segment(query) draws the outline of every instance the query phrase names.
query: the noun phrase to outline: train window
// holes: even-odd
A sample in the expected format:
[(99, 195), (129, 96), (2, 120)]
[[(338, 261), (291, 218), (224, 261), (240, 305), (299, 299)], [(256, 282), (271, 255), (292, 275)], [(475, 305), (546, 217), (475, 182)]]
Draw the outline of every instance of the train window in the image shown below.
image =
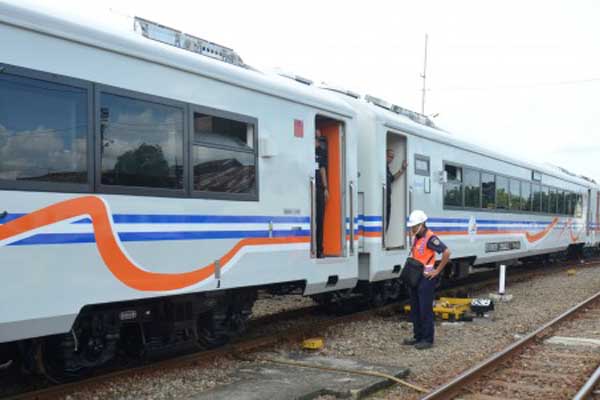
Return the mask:
[(548, 212), (554, 214), (557, 212), (557, 193), (556, 189), (550, 188), (549, 195), (549, 203)]
[(194, 143), (203, 143), (210, 145), (225, 146), (229, 148), (247, 151), (252, 151), (254, 144), (254, 132), (253, 125), (238, 121), (199, 113), (194, 113)]
[(451, 206), (456, 206), (461, 207), (463, 204), (462, 187), (462, 183), (456, 181), (445, 183), (444, 190), (444, 205)]
[(181, 108), (108, 93), (100, 93), (101, 183), (105, 185), (171, 189), (182, 189), (184, 185), (183, 173), (184, 169), (183, 148), (184, 112)]
[(51, 184), (52, 189), (59, 184), (84, 184), (88, 183), (88, 135), (89, 131), (88, 102), (89, 90), (84, 88), (49, 81), (11, 74), (9, 69), (0, 74), (0, 180), (8, 181), (21, 187), (28, 184), (37, 187), (45, 182)]
[(577, 202), (577, 194), (575, 193), (568, 193), (569, 199), (567, 203), (567, 214), (571, 216), (575, 216), (575, 209)]
[(574, 213), (575, 217), (580, 218), (582, 217), (583, 213), (583, 196), (580, 194), (576, 194), (576, 201)]
[(508, 178), (500, 176), (496, 176), (496, 208), (501, 209), (509, 209), (509, 182)]
[(256, 199), (257, 193), (256, 168), (257, 162), (255, 128), (256, 124), (244, 118), (236, 119), (231, 119), (224, 116), (217, 116), (206, 113), (195, 112), (193, 116), (194, 122), (194, 141), (192, 149), (193, 190), (197, 192), (242, 195), (248, 195), (250, 199)]
[(542, 200), (542, 212), (547, 213), (551, 212), (548, 210), (550, 209), (549, 204), (549, 189), (547, 186), (543, 186), (541, 190)]
[(445, 165), (444, 169), (447, 175), (447, 182), (444, 186), (444, 205), (449, 206), (455, 206), (459, 207), (463, 206), (462, 168), (450, 165)]
[(541, 186), (537, 184), (533, 184), (533, 196), (532, 211), (537, 212), (541, 212), (542, 197)]
[(565, 214), (566, 209), (565, 206), (565, 193), (559, 190), (557, 193), (557, 213), (560, 214)]
[(481, 191), (480, 172), (472, 169), (465, 168), (464, 171), (463, 181), (464, 193), (464, 206), (472, 208), (481, 208)]
[(515, 179), (511, 179), (510, 182), (510, 209), (513, 210), (520, 210), (521, 202), (521, 183), (520, 181)]
[(483, 173), (481, 174), (482, 188), (482, 208), (487, 209), (491, 209), (495, 208), (495, 196), (496, 192), (495, 187), (495, 177), (493, 174)]
[(526, 211), (531, 211), (532, 209), (531, 205), (532, 201), (531, 183), (529, 182), (521, 182), (521, 210)]

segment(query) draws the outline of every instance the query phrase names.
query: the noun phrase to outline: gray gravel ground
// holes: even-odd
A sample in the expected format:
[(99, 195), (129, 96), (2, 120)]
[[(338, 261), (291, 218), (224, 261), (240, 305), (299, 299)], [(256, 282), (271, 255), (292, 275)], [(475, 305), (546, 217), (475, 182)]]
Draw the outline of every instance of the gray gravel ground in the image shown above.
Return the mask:
[[(517, 283), (508, 287), (508, 292), (514, 296), (511, 302), (496, 305), (493, 322), (485, 319), (453, 326), (448, 324), (436, 324), (436, 345), (431, 350), (421, 351), (399, 344), (402, 338), (411, 336), (411, 324), (404, 322), (397, 322), (392, 318), (385, 320), (374, 320), (364, 327), (344, 327), (344, 331), (338, 334), (332, 329), (332, 339), (328, 341), (328, 352), (334, 356), (337, 345), (346, 346), (344, 352), (355, 352), (355, 357), (376, 362), (394, 363), (411, 369), (410, 382), (432, 389), (443, 384), (462, 372), (507, 346), (521, 336), (526, 334), (597, 292), (600, 288), (600, 267), (579, 267), (575, 276), (569, 276), (565, 270), (550, 273), (533, 281)], [(417, 399), (421, 396), (411, 390), (397, 386), (375, 395), (371, 399)], [(351, 349), (347, 346), (347, 342), (354, 342)], [(374, 344), (369, 346), (370, 340)]]
[(263, 317), (267, 315), (278, 313), (284, 311), (292, 310), (311, 306), (317, 304), (309, 297), (305, 297), (298, 295), (275, 296), (266, 294), (262, 294), (259, 300), (256, 301), (253, 307), (252, 314), (252, 319)]
[[(377, 363), (410, 368), (412, 372), (407, 381), (429, 388), (438, 386), (514, 341), (518, 335), (526, 334), (600, 289), (600, 267), (580, 267), (574, 276), (567, 275), (566, 270), (551, 272), (546, 276), (532, 281), (517, 283), (508, 286), (508, 293), (515, 295), (512, 302), (497, 305), (493, 320), (485, 319), (455, 324), (436, 324), (436, 345), (431, 350), (421, 351), (400, 344), (403, 338), (411, 336), (412, 328), (403, 316), (395, 315), (384, 316), (331, 328), (324, 334), (326, 344), (320, 354), (333, 357), (356, 359)], [(181, 399), (216, 386), (234, 382), (236, 369), (253, 367), (252, 363), (229, 359), (222, 359), (211, 363), (121, 379), (67, 397), (71, 399)], [(311, 304), (312, 300), (294, 296), (260, 300), (254, 308), (258, 315), (264, 315), (284, 309), (303, 307)], [(372, 399), (415, 399), (419, 397), (414, 391), (397, 386), (374, 395)], [(298, 350), (298, 345), (284, 345), (275, 351), (284, 353), (288, 350)], [(476, 295), (487, 294), (488, 290)]]

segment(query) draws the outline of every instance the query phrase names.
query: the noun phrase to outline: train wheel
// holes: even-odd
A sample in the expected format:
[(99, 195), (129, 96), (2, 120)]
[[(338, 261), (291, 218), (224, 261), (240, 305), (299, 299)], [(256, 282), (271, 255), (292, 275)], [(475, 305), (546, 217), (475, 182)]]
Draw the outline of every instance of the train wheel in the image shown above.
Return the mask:
[(213, 311), (200, 315), (197, 320), (197, 328), (198, 342), (200, 349), (209, 349), (221, 346), (225, 344), (229, 341), (229, 337), (223, 328), (223, 324), (220, 318)]
[(0, 376), (8, 375), (17, 369), (18, 359), (19, 359), (16, 345), (0, 344)]
[(69, 365), (68, 359), (65, 357), (65, 353), (70, 353), (69, 348), (75, 345), (74, 340), (68, 335), (56, 335), (41, 339), (37, 344), (35, 355), (36, 368), (37, 372), (44, 376), (51, 382), (56, 383), (60, 383), (72, 381), (79, 379), (89, 374), (89, 370), (85, 368), (75, 368)]
[(233, 338), (239, 335), (246, 330), (247, 322), (250, 317), (257, 295), (255, 291), (246, 291), (242, 292), (234, 292), (225, 296), (220, 300), (215, 308), (209, 312), (200, 315), (197, 320), (197, 334), (199, 347), (203, 349), (209, 349), (224, 345)]
[(41, 339), (35, 342), (34, 355), (35, 369), (49, 380), (56, 383), (73, 381), (85, 377), (114, 358), (116, 354), (116, 347), (120, 336), (112, 330), (113, 326), (104, 324), (102, 315), (92, 315), (81, 319), (76, 323), (75, 327), (70, 333), (50, 336)]

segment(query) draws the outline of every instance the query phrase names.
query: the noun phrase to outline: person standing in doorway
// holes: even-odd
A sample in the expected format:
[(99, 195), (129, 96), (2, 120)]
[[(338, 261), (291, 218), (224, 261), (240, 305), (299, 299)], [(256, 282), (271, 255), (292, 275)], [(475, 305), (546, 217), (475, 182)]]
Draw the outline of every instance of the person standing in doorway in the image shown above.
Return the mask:
[[(407, 224), (414, 238), (414, 242), (410, 256), (424, 264), (423, 276), (416, 287), (410, 287), (411, 318), (413, 325), (413, 338), (404, 339), (404, 345), (414, 345), (417, 350), (432, 348), (434, 340), (434, 317), (433, 306), (435, 288), (439, 280), (438, 276), (443, 270), (449, 261), (451, 253), (445, 244), (426, 227), (427, 216), (422, 210), (416, 210), (411, 213)], [(435, 267), (436, 254), (443, 254), (439, 265)]]
[(406, 160), (403, 161), (402, 166), (394, 175), (391, 171), (390, 166), (396, 156), (393, 149), (388, 148), (386, 154), (387, 163), (386, 166), (386, 202), (387, 200), (386, 209), (386, 232), (388, 229), (390, 221), (391, 209), (391, 205), (392, 183), (403, 175), (407, 168), (408, 164)]
[(316, 168), (315, 172), (316, 188), (316, 246), (317, 258), (323, 258), (323, 243), (324, 217), (325, 205), (329, 198), (327, 172), (328, 165), (327, 142), (325, 137), (321, 133), (319, 129), (316, 129), (315, 134), (315, 156)]

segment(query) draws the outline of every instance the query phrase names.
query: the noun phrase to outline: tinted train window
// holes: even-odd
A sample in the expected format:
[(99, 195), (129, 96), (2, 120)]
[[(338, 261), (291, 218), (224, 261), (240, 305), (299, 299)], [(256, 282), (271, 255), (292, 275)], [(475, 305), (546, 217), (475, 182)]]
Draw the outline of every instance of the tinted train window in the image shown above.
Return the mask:
[(484, 208), (491, 209), (495, 208), (495, 192), (496, 194), (495, 185), (495, 176), (491, 174), (485, 173), (481, 173), (482, 191), (482, 207)]
[(580, 194), (576, 194), (576, 201), (574, 213), (575, 217), (579, 218), (582, 217), (583, 213), (583, 196)]
[(573, 216), (574, 214), (576, 199), (576, 194), (574, 193), (566, 193), (566, 201), (567, 207), (566, 214)]
[(0, 74), (0, 179), (14, 181), (31, 181), (61, 183), (84, 183), (88, 182), (87, 165), (88, 106), (88, 90), (76, 87), (13, 75), (5, 72)]
[(100, 99), (101, 183), (105, 185), (112, 185), (157, 188), (183, 189), (183, 137), (184, 111), (176, 107), (110, 94), (102, 93)]
[(557, 193), (556, 189), (551, 188), (549, 192), (549, 203), (548, 212), (553, 214), (556, 213), (557, 207)]
[(532, 211), (536, 212), (540, 212), (541, 210), (541, 201), (542, 197), (541, 192), (541, 186), (534, 183), (533, 188), (533, 196)]
[(513, 210), (520, 210), (521, 202), (521, 183), (520, 181), (515, 179), (511, 179), (510, 182), (510, 209)]
[(565, 212), (565, 193), (559, 190), (557, 193), (557, 213), (560, 214), (564, 214)]
[(501, 209), (509, 209), (509, 182), (508, 178), (497, 176), (496, 179), (496, 208)]
[(196, 191), (214, 193), (249, 194), (253, 198), (257, 195), (255, 133), (255, 125), (250, 123), (210, 115), (202, 113), (194, 113), (194, 142), (192, 150), (193, 188)]
[(466, 168), (464, 170), (464, 189), (465, 207), (481, 208), (480, 183), (480, 172)]
[(547, 213), (549, 213), (550, 206), (549, 193), (549, 188), (545, 186), (543, 186), (541, 190), (542, 202), (542, 212)]
[(521, 210), (526, 211), (530, 211), (533, 209), (531, 208), (532, 198), (531, 183), (529, 182), (521, 182)]
[(444, 185), (444, 204), (448, 206), (463, 206), (462, 179), (462, 168), (450, 165), (445, 165), (445, 171), (447, 175), (448, 182)]

